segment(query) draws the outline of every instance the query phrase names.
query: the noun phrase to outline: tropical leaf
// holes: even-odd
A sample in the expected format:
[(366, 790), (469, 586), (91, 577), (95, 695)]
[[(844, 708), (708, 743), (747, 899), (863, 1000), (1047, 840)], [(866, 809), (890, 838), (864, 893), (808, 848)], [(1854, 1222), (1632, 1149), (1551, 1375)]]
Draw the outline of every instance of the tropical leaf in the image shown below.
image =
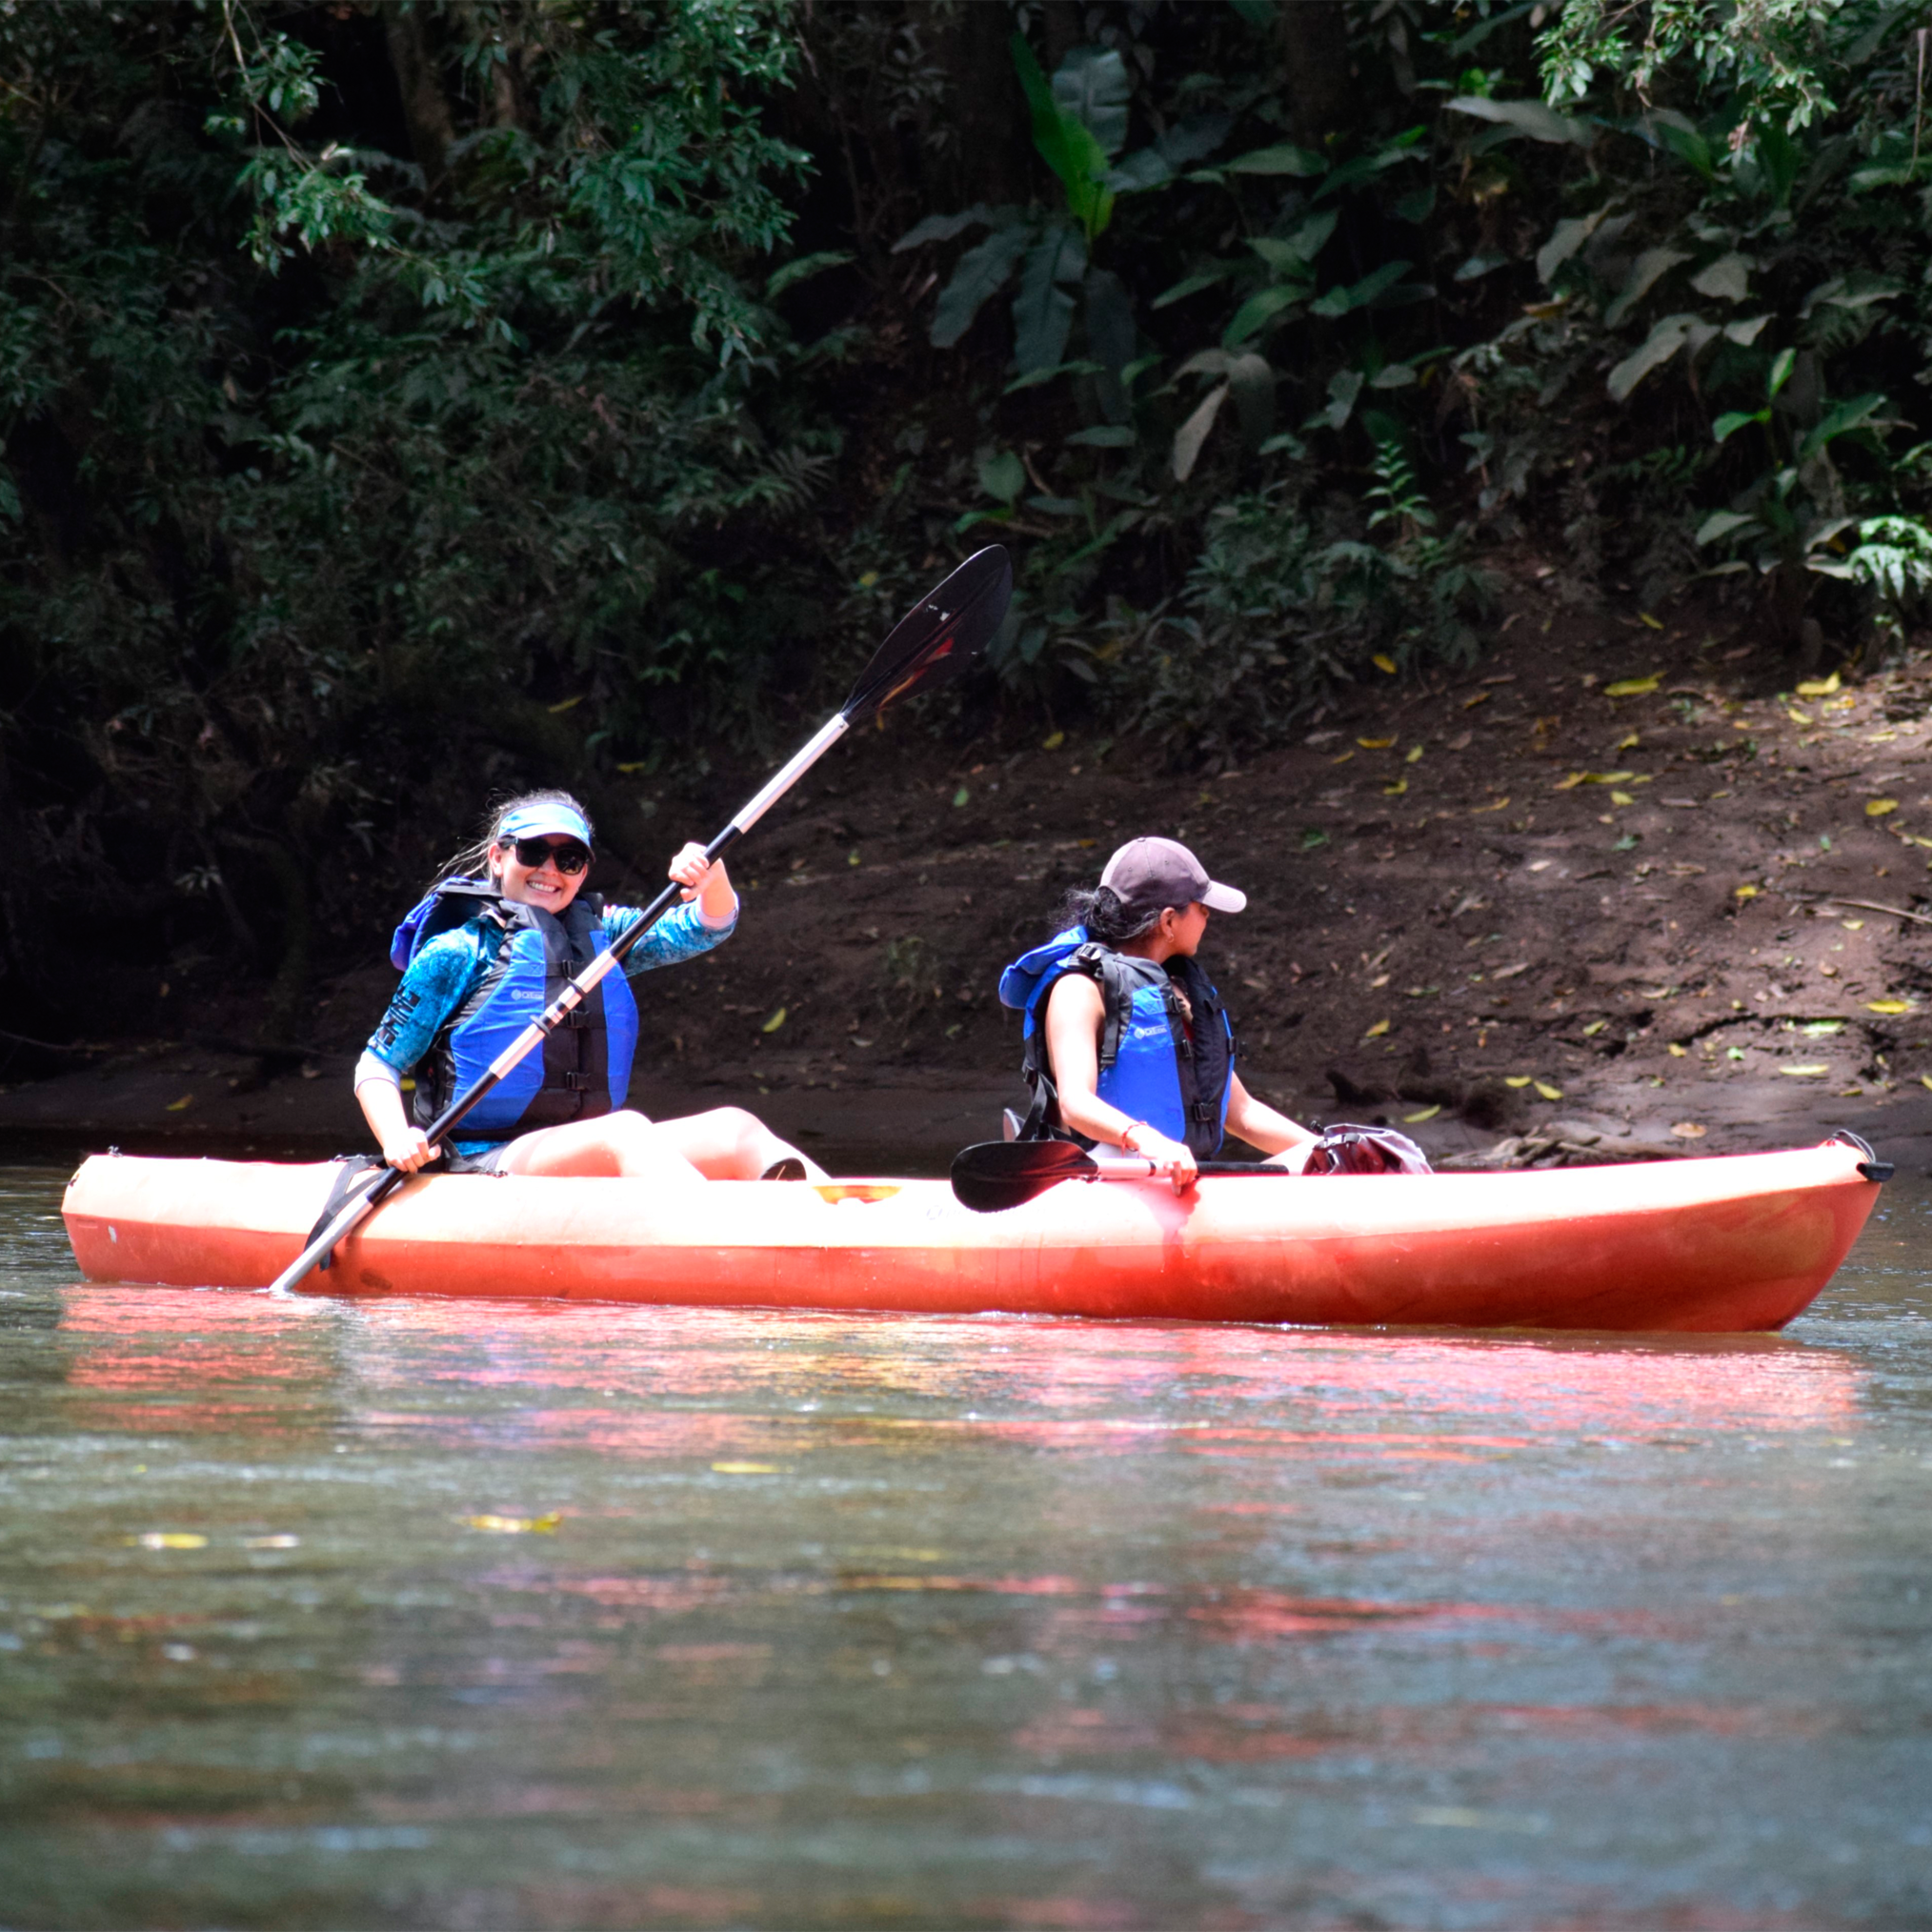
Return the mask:
[(1578, 252), (1611, 211), (1611, 204), (1588, 215), (1560, 221), (1537, 254), (1536, 265), (1540, 278), (1546, 284), (1550, 283), (1557, 270)]
[(1286, 310), (1305, 300), (1307, 296), (1307, 287), (1276, 286), (1259, 291), (1246, 300), (1236, 312), (1223, 333), (1222, 341), (1225, 348), (1232, 349), (1248, 340), (1270, 321)]
[(1309, 305), (1311, 313), (1331, 317), (1336, 317), (1368, 306), (1396, 284), (1413, 264), (1405, 260), (1387, 262), (1357, 283), (1334, 288)]
[(1086, 271), (1086, 252), (1080, 231), (1068, 224), (1055, 224), (1026, 253), (1019, 290), (1014, 302), (1015, 357), (1022, 373), (1054, 367), (1062, 361), (1076, 308), (1070, 286), (1077, 286)]
[(1687, 252), (1668, 247), (1659, 247), (1642, 252), (1633, 263), (1622, 290), (1604, 313), (1605, 326), (1615, 328), (1670, 269), (1691, 258)]
[(1060, 111), (1077, 119), (1093, 136), (1108, 160), (1117, 154), (1126, 143), (1132, 85), (1120, 53), (1113, 49), (1091, 46), (1072, 50), (1054, 74), (1051, 85), (1052, 99)]
[(960, 257), (954, 273), (939, 297), (930, 333), (930, 341), (938, 348), (952, 348), (965, 335), (984, 303), (1003, 287), (1035, 234), (1030, 225), (1018, 224), (995, 230), (985, 240)]
[(828, 270), (851, 263), (855, 258), (849, 252), (833, 251), (813, 253), (785, 264), (775, 271), (768, 279), (765, 290), (766, 299), (773, 299), (789, 289)]
[(1172, 453), (1172, 470), (1176, 480), (1185, 482), (1191, 474), (1221, 407), (1230, 393), (1230, 384), (1224, 381), (1210, 392), (1176, 432)]
[(1015, 32), (1010, 41), (1012, 55), (1029, 103), (1035, 147), (1062, 183), (1069, 211), (1078, 220), (1090, 240), (1104, 231), (1111, 218), (1114, 194), (1103, 183), (1110, 171), (1108, 151), (1086, 123), (1075, 113), (1062, 108), (1024, 36)]
[(951, 239), (972, 227), (999, 225), (994, 211), (982, 203), (952, 215), (930, 215), (919, 222), (894, 244), (893, 252), (897, 253), (927, 243)]
[(1721, 256), (1708, 265), (1692, 279), (1690, 285), (1694, 291), (1708, 297), (1735, 303), (1744, 300), (1748, 293), (1748, 276), (1755, 264), (1753, 258), (1733, 251)]
[(1756, 526), (1758, 519), (1748, 514), (1731, 512), (1718, 512), (1706, 518), (1696, 533), (1695, 541), (1700, 546), (1721, 540), (1741, 531)]
[(1570, 145), (1588, 148), (1593, 134), (1587, 125), (1559, 114), (1540, 101), (1524, 100), (1499, 101), (1480, 96), (1459, 96), (1446, 103), (1450, 110), (1507, 127), (1537, 141), (1550, 145)]
[(1227, 172), (1250, 175), (1313, 177), (1324, 174), (1329, 167), (1319, 156), (1292, 144), (1279, 144), (1249, 151), (1220, 165)]

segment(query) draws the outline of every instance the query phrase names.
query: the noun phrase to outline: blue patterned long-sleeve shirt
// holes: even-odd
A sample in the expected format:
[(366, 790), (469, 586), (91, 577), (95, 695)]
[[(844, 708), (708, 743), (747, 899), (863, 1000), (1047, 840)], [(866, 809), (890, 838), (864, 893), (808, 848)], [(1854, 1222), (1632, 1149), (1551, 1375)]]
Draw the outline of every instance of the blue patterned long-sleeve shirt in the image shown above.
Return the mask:
[[(423, 1061), (439, 1033), (460, 1009), (494, 959), (507, 935), (478, 918), (432, 938), (410, 964), (365, 1051), (402, 1077)], [(695, 900), (667, 912), (628, 955), (623, 967), (627, 977), (700, 956), (726, 939), (736, 927), (736, 910), (726, 923), (714, 927), (706, 921)], [(636, 908), (606, 906), (600, 918), (608, 942), (614, 944), (640, 920), (641, 912)], [(457, 1152), (473, 1155), (498, 1143), (491, 1140), (455, 1140)]]

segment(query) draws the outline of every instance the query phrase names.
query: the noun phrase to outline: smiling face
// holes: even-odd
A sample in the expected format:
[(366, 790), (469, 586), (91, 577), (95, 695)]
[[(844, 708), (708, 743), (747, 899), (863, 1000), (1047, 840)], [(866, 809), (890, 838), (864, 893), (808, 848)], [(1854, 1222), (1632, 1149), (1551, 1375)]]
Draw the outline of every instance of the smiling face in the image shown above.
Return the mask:
[[(507, 900), (529, 904), (554, 915), (560, 915), (571, 903), (589, 874), (585, 869), (569, 875), (559, 870), (553, 856), (546, 856), (538, 866), (526, 865), (518, 855), (517, 846), (531, 847), (533, 839), (493, 843), (489, 854), (490, 872)], [(553, 855), (557, 848), (581, 852), (580, 841), (564, 835), (550, 835), (541, 840)]]

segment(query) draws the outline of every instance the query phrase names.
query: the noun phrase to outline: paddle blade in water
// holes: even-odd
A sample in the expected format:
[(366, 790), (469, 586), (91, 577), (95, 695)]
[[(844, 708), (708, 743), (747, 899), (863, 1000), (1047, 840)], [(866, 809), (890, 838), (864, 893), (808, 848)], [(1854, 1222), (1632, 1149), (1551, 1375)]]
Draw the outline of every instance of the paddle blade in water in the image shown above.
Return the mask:
[(961, 1150), (951, 1164), (950, 1180), (956, 1198), (973, 1212), (996, 1212), (1019, 1205), (1064, 1179), (1092, 1177), (1097, 1171), (1096, 1162), (1077, 1146), (1065, 1140), (978, 1143)]
[(965, 670), (990, 641), (1005, 616), (1014, 585), (1011, 558), (1004, 547), (996, 545), (976, 552), (905, 616), (877, 651), (854, 688), (841, 714), (850, 725), (861, 724), (892, 703), (919, 692), (934, 690)]

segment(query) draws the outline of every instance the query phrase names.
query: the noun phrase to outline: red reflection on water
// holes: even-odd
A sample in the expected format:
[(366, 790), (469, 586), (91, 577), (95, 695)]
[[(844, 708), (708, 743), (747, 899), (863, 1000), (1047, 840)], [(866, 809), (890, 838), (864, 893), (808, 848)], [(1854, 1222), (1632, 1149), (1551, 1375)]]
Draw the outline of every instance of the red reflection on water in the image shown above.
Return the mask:
[[(936, 1449), (964, 1440), (1085, 1455), (1169, 1449), (1202, 1457), (1304, 1456), (1446, 1462), (1481, 1459), (1557, 1438), (1841, 1429), (1856, 1418), (1863, 1369), (1838, 1354), (1772, 1338), (1630, 1342), (1091, 1323), (1009, 1318), (941, 1318), (433, 1300), (313, 1303), (235, 1294), (86, 1286), (70, 1291), (62, 1330), (78, 1343), (69, 1375), (73, 1386), (170, 1403), (99, 1413), (100, 1424), (232, 1427), (250, 1412), (241, 1390), (325, 1379), (365, 1426), (644, 1459), (793, 1457), (813, 1450)], [(427, 1393), (464, 1388), (549, 1398), (477, 1408)]]
[[(594, 1389), (606, 1396), (697, 1399), (796, 1392), (817, 1381), (845, 1396), (867, 1392), (1041, 1407), (1077, 1428), (1100, 1407), (1138, 1403), (1222, 1408), (1259, 1405), (1331, 1432), (1348, 1419), (1410, 1409), (1423, 1425), (1450, 1413), (1516, 1430), (1638, 1431), (1666, 1423), (1728, 1431), (1821, 1425), (1844, 1419), (1858, 1396), (1861, 1371), (1837, 1354), (1774, 1338), (1623, 1342), (1093, 1323), (1006, 1318), (860, 1317), (806, 1312), (613, 1308), (550, 1303), (513, 1306), (383, 1300), (357, 1306), (364, 1372), (382, 1378), (386, 1362), (407, 1379)], [(1105, 1426), (1144, 1431), (1176, 1423), (1106, 1419)], [(424, 1358), (420, 1344), (440, 1341), (450, 1346)]]
[(325, 1330), (302, 1305), (268, 1300), (262, 1296), (85, 1285), (67, 1291), (59, 1333), (79, 1344), (70, 1355), (66, 1379), (69, 1387), (104, 1398), (82, 1404), (74, 1419), (81, 1427), (106, 1431), (225, 1431), (263, 1424), (284, 1386), (316, 1382), (332, 1365), (316, 1354), (317, 1336)]

